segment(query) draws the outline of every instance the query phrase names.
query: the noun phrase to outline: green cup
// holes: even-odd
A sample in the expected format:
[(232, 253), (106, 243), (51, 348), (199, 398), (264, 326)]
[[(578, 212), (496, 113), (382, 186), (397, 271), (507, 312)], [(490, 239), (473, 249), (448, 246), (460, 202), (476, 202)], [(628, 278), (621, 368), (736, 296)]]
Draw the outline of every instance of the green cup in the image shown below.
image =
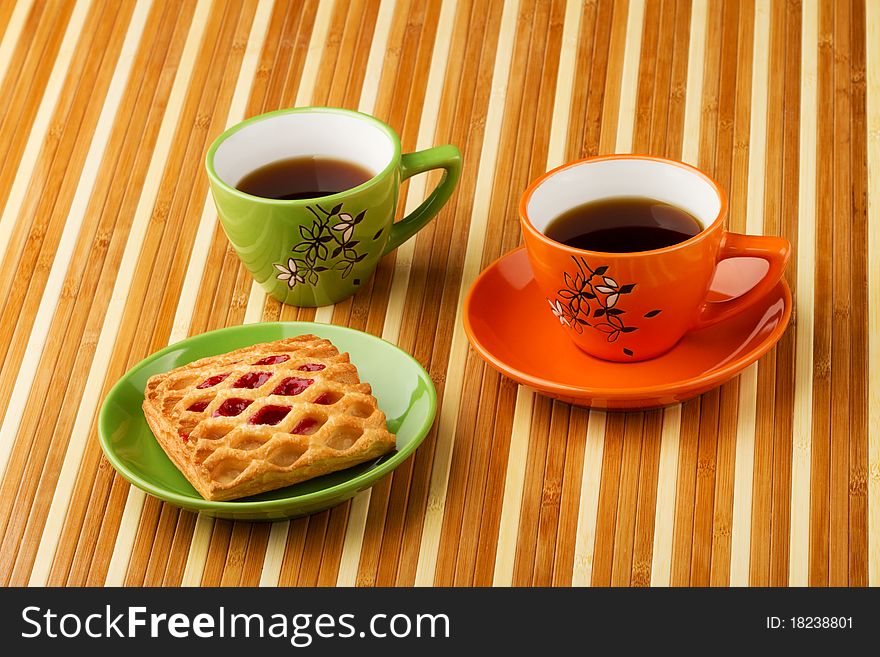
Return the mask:
[[(338, 108), (308, 107), (279, 110), (254, 117), (225, 130), (211, 145), (206, 156), (206, 167), (215, 204), (226, 235), (254, 279), (273, 297), (289, 305), (313, 307), (336, 303), (354, 294), (372, 275), (381, 257), (408, 240), (437, 214), (454, 190), (460, 175), (461, 159), (457, 147), (448, 145), (402, 155), (399, 137), (388, 125), (366, 114)], [(240, 180), (255, 169), (279, 160), (303, 156), (318, 156), (353, 162), (374, 173), (371, 179), (356, 187), (316, 199), (278, 200), (253, 196), (235, 189)], [(394, 220), (400, 183), (410, 177), (439, 167), (446, 170), (439, 184), (419, 207), (395, 224)]]

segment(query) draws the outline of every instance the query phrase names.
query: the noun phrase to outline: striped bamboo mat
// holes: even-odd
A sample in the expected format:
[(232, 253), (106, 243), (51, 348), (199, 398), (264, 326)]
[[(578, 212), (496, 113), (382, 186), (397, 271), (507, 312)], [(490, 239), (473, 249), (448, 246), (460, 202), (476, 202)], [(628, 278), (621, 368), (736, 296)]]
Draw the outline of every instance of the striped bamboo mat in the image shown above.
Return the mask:
[[(37, 585), (847, 585), (880, 583), (880, 1), (552, 0), (1, 0), (0, 5), (0, 498), (0, 583)], [(545, 398), (500, 376), (469, 351), (459, 315), (464, 293), (482, 268), (520, 243), (515, 206), (529, 180), (567, 159), (618, 151), (646, 152), (682, 159), (709, 171), (730, 191), (732, 230), (785, 235), (796, 248), (787, 276), (797, 299), (792, 325), (775, 350), (724, 387), (678, 407), (643, 413), (593, 413)], [(270, 525), (213, 521), (158, 502), (126, 484), (103, 459), (96, 437), (95, 414), (106, 391), (129, 366), (170, 342), (221, 326), (278, 319), (334, 322), (380, 335), (413, 354), (432, 373), (440, 398), (439, 421), (415, 457), (352, 503), (309, 517)], [(344, 106), (375, 114), (398, 130), (407, 151), (447, 142), (461, 146), (465, 162), (459, 190), (437, 220), (384, 262), (358, 296), (332, 308), (284, 308), (255, 288), (219, 229), (201, 163), (206, 146), (224, 127), (266, 110), (308, 104)], [(423, 178), (410, 183), (400, 210), (414, 208), (434, 182)]]

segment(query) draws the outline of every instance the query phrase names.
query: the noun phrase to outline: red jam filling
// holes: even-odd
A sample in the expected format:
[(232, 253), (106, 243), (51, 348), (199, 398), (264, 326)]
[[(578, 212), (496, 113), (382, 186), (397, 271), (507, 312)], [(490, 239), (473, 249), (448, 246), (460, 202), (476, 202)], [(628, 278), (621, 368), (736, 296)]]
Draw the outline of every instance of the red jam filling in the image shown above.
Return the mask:
[(287, 361), (291, 358), (287, 355), (272, 355), (264, 358), (252, 364), (255, 365), (272, 365), (282, 363)]
[(273, 390), (271, 394), (275, 395), (290, 396), (300, 395), (308, 386), (315, 382), (313, 379), (307, 379), (296, 377), (290, 377), (285, 379)]
[(187, 409), (188, 411), (197, 412), (201, 412), (205, 410), (209, 404), (209, 400), (202, 400), (192, 403)]
[(299, 434), (304, 435), (313, 432), (309, 430), (313, 430), (318, 424), (318, 421), (312, 418), (305, 418), (298, 423), (291, 431), (292, 434)]
[(326, 368), (326, 366), (322, 364), (316, 363), (306, 364), (301, 366), (297, 369), (301, 371), (305, 371), (309, 372), (320, 371)]
[(202, 389), (212, 387), (218, 384), (224, 380), (228, 377), (230, 373), (223, 373), (210, 377), (195, 387), (198, 389)]
[(231, 398), (226, 400), (213, 412), (212, 417), (231, 417), (239, 415), (243, 411), (252, 403), (252, 400), (237, 398)]
[(183, 431), (179, 432), (179, 435), (183, 442), (188, 442), (189, 437), (190, 433), (182, 432)]
[(321, 405), (327, 405), (332, 403), (332, 396), (328, 393), (323, 393), (315, 399), (313, 403)]
[(272, 374), (271, 372), (248, 372), (239, 378), (233, 385), (234, 388), (241, 388), (252, 389), (260, 387), (264, 384), (271, 378)]
[(250, 418), (249, 423), (255, 425), (276, 425), (284, 419), (292, 407), (272, 405), (267, 405), (260, 409), (254, 416)]

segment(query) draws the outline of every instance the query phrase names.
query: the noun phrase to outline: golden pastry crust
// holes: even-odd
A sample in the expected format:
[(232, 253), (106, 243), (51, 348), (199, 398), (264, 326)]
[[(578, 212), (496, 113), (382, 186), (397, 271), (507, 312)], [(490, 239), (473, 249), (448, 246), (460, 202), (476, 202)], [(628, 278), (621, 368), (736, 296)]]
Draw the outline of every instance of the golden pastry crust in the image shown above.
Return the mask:
[(395, 448), (395, 436), (387, 430), (385, 415), (378, 407), (369, 384), (360, 382), (356, 368), (330, 341), (309, 334), (252, 346), (194, 362), (148, 379), (143, 407), (148, 424), (169, 458), (205, 499), (218, 501), (235, 499), (269, 491), (352, 466), (379, 457)]

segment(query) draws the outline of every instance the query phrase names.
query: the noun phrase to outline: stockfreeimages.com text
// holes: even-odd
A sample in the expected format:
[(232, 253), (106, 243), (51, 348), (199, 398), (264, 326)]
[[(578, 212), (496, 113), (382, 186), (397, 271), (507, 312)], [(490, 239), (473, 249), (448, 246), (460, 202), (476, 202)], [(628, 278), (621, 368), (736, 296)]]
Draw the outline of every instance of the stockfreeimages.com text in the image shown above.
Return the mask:
[(20, 635), (24, 638), (48, 637), (53, 638), (135, 638), (169, 636), (175, 638), (195, 637), (208, 639), (252, 637), (286, 639), (295, 647), (307, 647), (317, 638), (446, 638), (450, 638), (450, 618), (445, 614), (373, 614), (360, 630), (355, 614), (318, 614), (304, 613), (292, 614), (231, 613), (221, 606), (213, 613), (202, 612), (197, 614), (148, 612), (145, 606), (132, 606), (116, 612), (107, 604), (102, 611), (88, 614), (76, 613), (59, 613), (32, 605), (21, 610), (25, 628)]

